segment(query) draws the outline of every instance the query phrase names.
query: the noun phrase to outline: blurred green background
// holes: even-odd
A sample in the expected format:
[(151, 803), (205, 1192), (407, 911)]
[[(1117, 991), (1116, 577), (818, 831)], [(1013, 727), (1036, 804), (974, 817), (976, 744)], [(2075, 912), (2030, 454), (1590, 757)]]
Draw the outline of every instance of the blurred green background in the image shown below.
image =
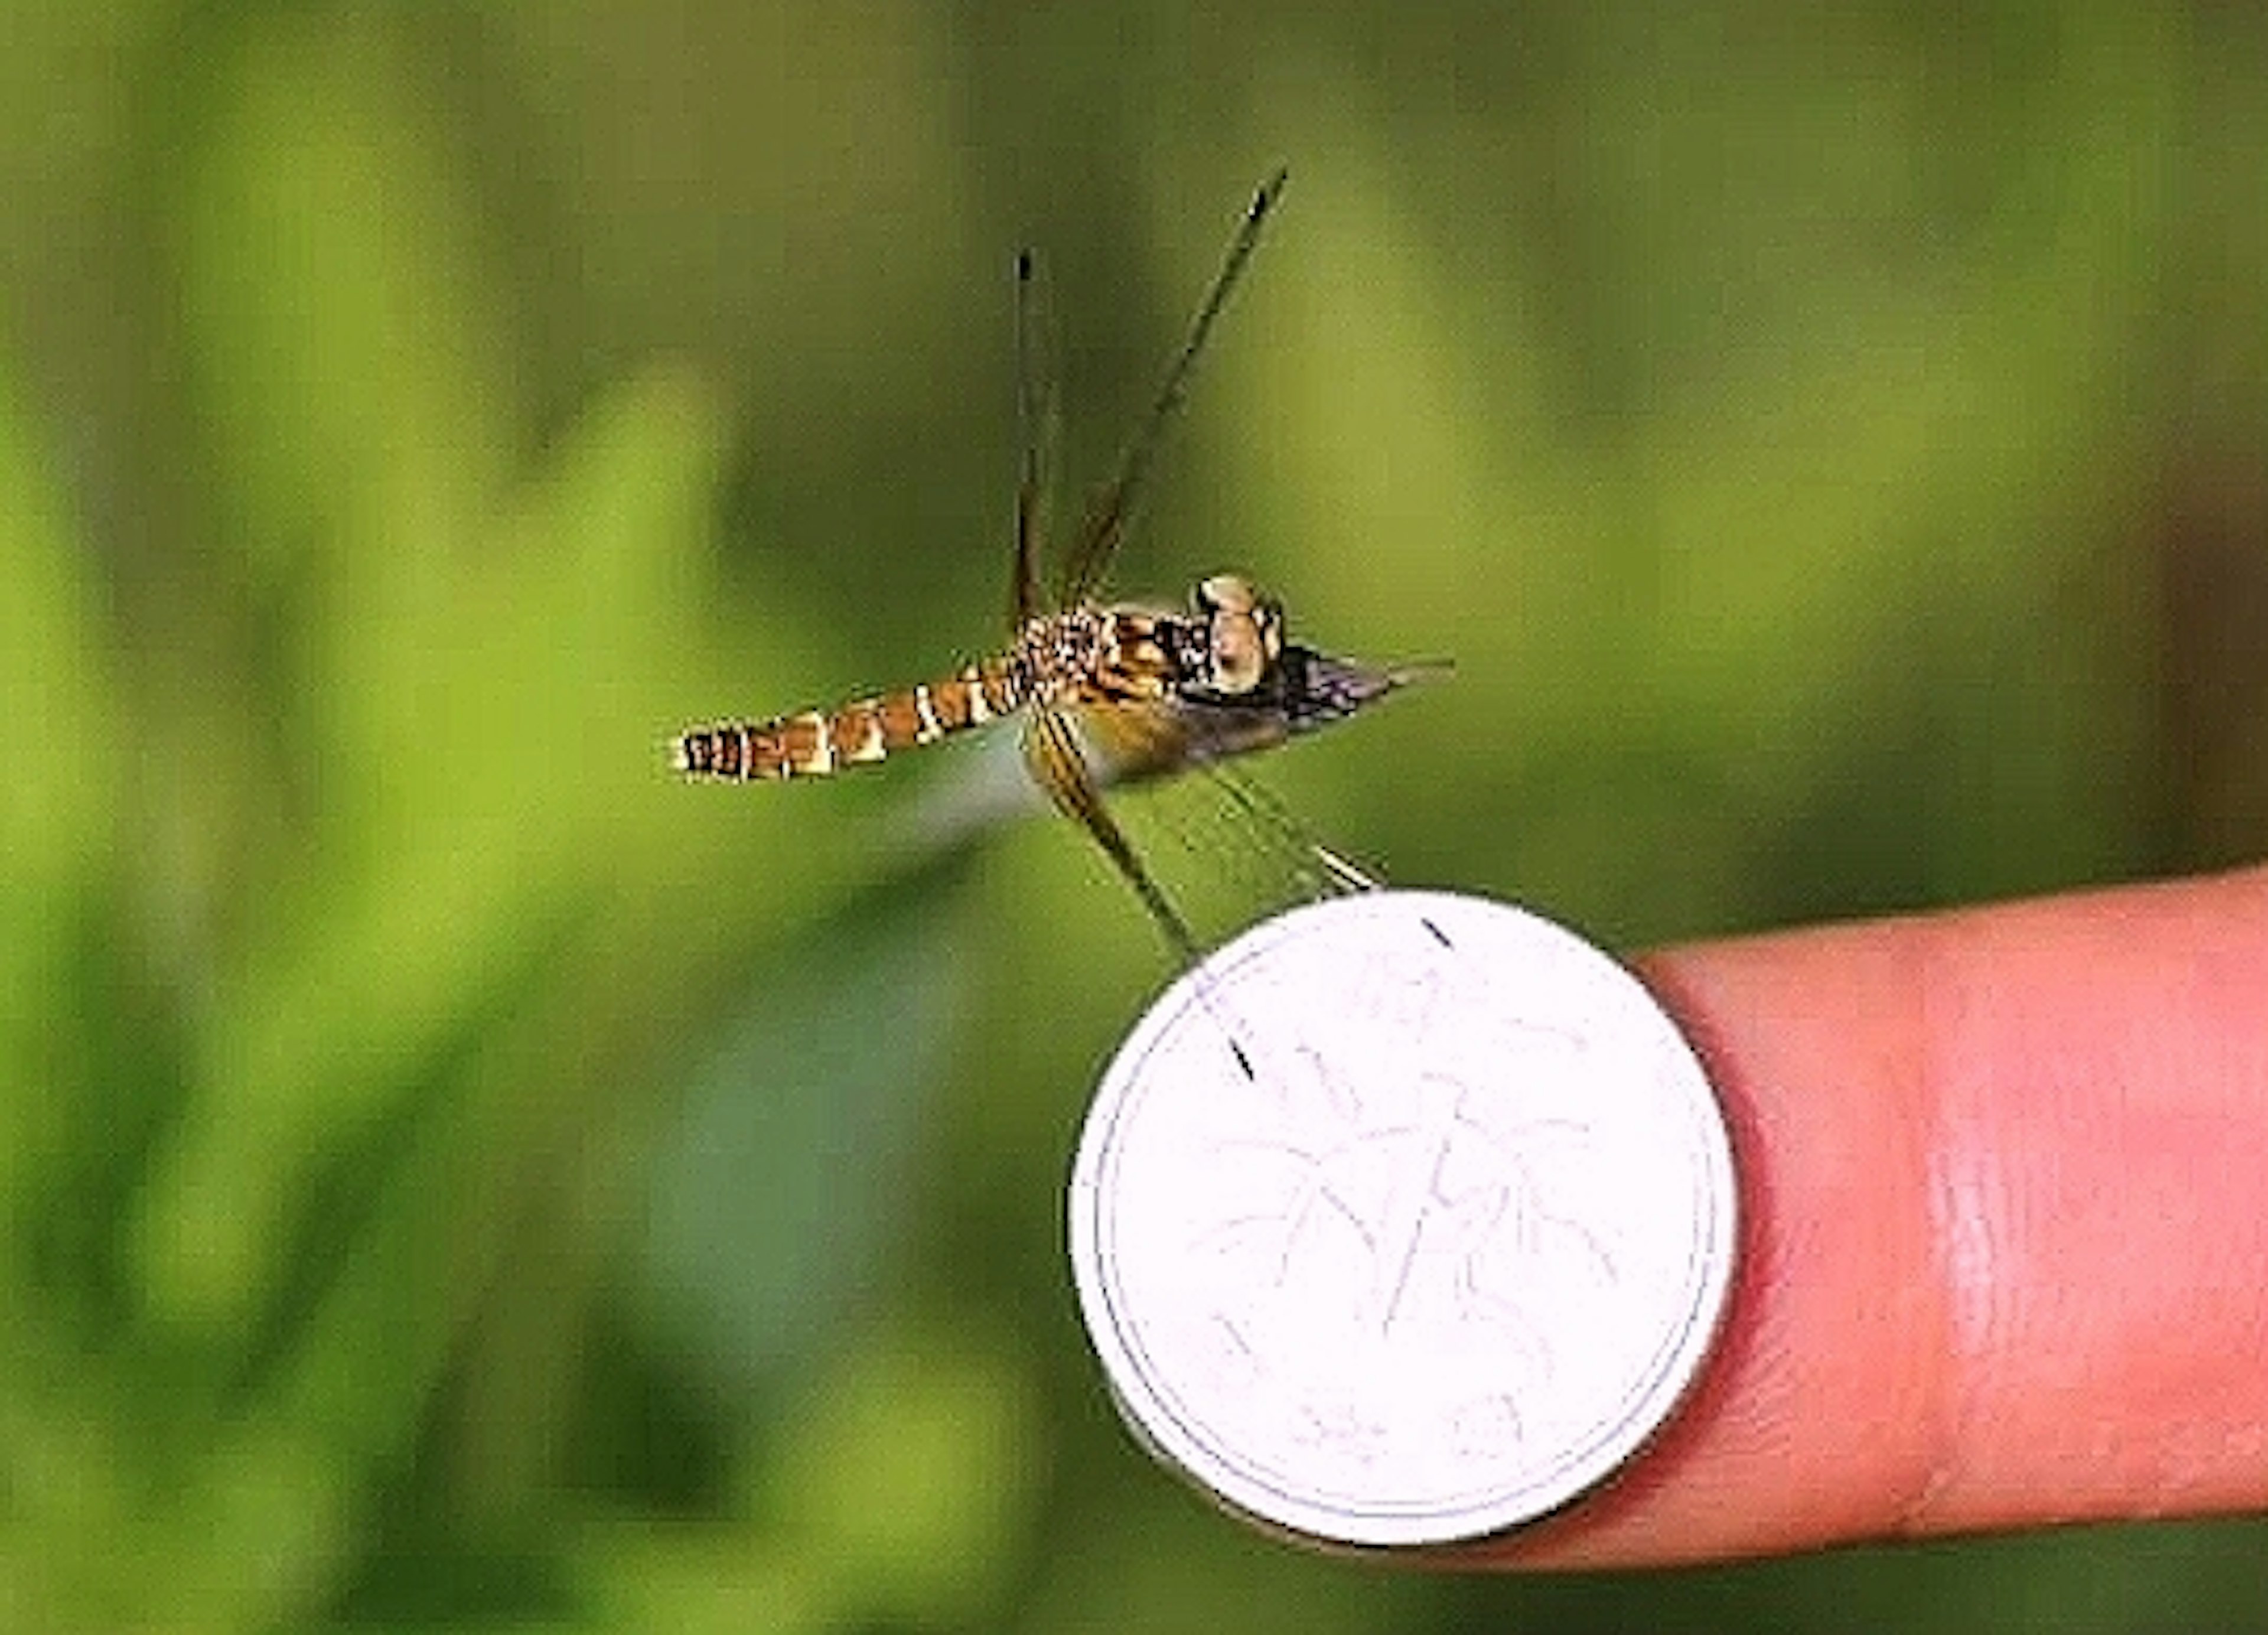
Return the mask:
[(1454, 653), (1455, 680), (1279, 758), (1268, 779), (1316, 829), (1399, 878), (1515, 897), (1617, 946), (2095, 882), (2258, 855), (2268, 827), (2268, 19), (2248, 5), (1239, 7), (151, 4), (9, 6), (0, 110), (0, 1628), (29, 1629), (1300, 1630), (2011, 1627), (2122, 1631), (2268, 1625), (2268, 1530), (2251, 1521), (2078, 1531), (1629, 1579), (1437, 1580), (1323, 1559), (1248, 1535), (1154, 1469), (1119, 1432), (1075, 1322), (1059, 1224), (1071, 1145), (1100, 1062), (1168, 971), (1138, 908), (1066, 826), (1028, 823), (921, 869), (877, 843), (937, 768), (785, 790), (688, 789), (662, 770), (674, 729), (928, 675), (998, 635), (1016, 449), (1009, 254), (1048, 253), (1071, 475), (1104, 474), (1256, 181), (1281, 159), (1293, 185), (1176, 428), (1116, 586), (1173, 596), (1199, 571), (1246, 567), (1324, 644), (1376, 656)]

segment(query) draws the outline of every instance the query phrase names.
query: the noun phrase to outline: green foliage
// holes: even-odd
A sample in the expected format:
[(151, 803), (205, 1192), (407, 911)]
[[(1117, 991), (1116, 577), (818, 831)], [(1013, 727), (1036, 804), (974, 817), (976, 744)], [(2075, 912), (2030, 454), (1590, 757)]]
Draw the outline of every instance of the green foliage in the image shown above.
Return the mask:
[(1116, 1428), (1068, 1316), (1058, 1194), (1084, 1085), (1161, 968), (1139, 917), (1071, 837), (1045, 830), (919, 870), (886, 845), (924, 768), (784, 791), (685, 788), (664, 767), (674, 729), (935, 674), (996, 638), (1014, 461), (1007, 254), (1027, 238), (1051, 254), (1075, 476), (1103, 470), (1248, 185), (1281, 158), (1293, 188), (1177, 427), (1119, 584), (1166, 595), (1202, 571), (1249, 567), (1320, 643), (1376, 655), (1454, 653), (1456, 678), (1285, 759), (1277, 783), (1305, 818), (1402, 879), (1514, 895), (1619, 942), (2031, 889), (2195, 861), (2268, 813), (2257, 755), (2207, 784), (2165, 775), (2197, 743), (2257, 740), (2241, 690), (2167, 688), (2178, 515), (2257, 525), (2268, 278), (2257, 136), (2268, 43), (2245, 18), (2089, 6), (1736, 15), (1676, 7), (1021, 16), (693, 4), (669, 9), (154, 5), (23, 12), (0, 77), (0, 1622), (8, 1628), (1428, 1628), (1545, 1617), (1555, 1625), (2038, 1622), (2110, 1631), (2261, 1620), (2255, 1527), (1893, 1553), (1643, 1584), (1432, 1586), (1255, 1542), (1146, 1468)]

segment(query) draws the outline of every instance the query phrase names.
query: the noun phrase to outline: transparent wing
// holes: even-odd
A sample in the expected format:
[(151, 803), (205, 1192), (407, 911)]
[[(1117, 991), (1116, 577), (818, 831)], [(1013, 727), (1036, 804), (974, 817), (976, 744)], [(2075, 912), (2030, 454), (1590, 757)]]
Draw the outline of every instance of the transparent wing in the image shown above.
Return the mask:
[(1232, 921), (1240, 924), (1257, 910), (1372, 887), (1377, 883), (1368, 872), (1315, 838), (1266, 787), (1229, 762), (1230, 756), (1285, 738), (1282, 717), (1249, 710), (1230, 711), (1178, 701), (1083, 708), (1065, 712), (1094, 787), (1135, 786), (1110, 801), (1124, 831), (1151, 842), (1144, 849), (1153, 858), (1172, 860), (1185, 887), (1172, 895), (1195, 899), (1228, 890)]
[(1192, 370), (1258, 241), (1264, 220), (1285, 186), (1288, 173), (1280, 167), (1256, 191), (1219, 272), (1150, 409), (1124, 450), (1117, 473), (1094, 499), (1064, 566), (1059, 606), (1070, 606), (1090, 596), (1099, 584), (1122, 538), (1128, 518), (1154, 458), (1160, 434), (1183, 399)]

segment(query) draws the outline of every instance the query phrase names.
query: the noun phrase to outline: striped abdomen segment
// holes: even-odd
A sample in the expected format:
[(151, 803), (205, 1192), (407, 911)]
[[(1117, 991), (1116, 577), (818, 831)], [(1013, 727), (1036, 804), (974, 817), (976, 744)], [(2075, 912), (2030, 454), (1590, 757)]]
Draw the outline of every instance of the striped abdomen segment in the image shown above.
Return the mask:
[(1009, 659), (997, 657), (966, 667), (952, 678), (850, 702), (831, 711), (812, 711), (784, 715), (759, 723), (730, 723), (688, 730), (677, 741), (677, 765), (686, 775), (737, 781), (774, 780), (831, 775), (846, 768), (881, 761), (890, 754), (983, 725), (1012, 711), (1024, 702), (1025, 689)]

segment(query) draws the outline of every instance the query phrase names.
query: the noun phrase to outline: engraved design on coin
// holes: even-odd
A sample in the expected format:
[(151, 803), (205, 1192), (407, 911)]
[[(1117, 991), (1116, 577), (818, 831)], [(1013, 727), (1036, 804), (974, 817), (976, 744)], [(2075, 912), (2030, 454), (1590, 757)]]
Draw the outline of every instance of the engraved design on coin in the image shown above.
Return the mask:
[[(1572, 935), (1516, 909), (1440, 894), (1379, 892), (1301, 910), (1248, 934), (1169, 991), (1124, 1044), (1090, 1114), (1072, 1184), (1071, 1234), (1084, 1315), (1126, 1417), (1153, 1447), (1229, 1505), (1274, 1524), (1342, 1543), (1437, 1543), (1500, 1531), (1563, 1504), (1619, 1465), (1668, 1414), (1703, 1359), (1730, 1280), (1734, 1206), (1729, 1153), (1714, 1100), (1688, 1047), (1634, 978)], [(1249, 1077), (1225, 1042), (1231, 1032), (1250, 1062)]]

